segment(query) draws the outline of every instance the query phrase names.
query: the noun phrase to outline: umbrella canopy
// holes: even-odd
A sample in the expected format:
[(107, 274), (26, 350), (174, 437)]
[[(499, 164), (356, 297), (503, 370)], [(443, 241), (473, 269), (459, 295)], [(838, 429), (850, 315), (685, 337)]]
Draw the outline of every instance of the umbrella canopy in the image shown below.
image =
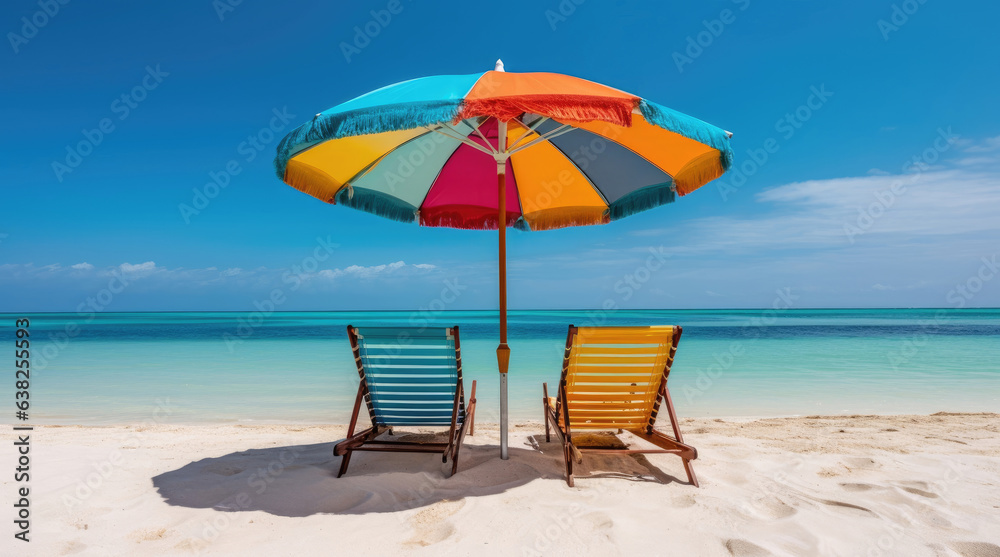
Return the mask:
[(506, 458), (506, 376), (509, 353), (506, 342), (506, 295), (505, 228), (510, 227), (531, 231), (606, 223), (674, 201), (722, 175), (732, 163), (731, 133), (629, 93), (589, 81), (555, 73), (506, 73), (498, 60), (497, 70), (478, 74), (424, 77), (387, 86), (326, 110), (288, 134), (279, 144), (275, 161), (276, 174), (288, 184), (327, 203), (344, 205), (402, 222), (468, 229), (500, 229), (500, 344), (497, 357), (501, 375), (501, 457)]

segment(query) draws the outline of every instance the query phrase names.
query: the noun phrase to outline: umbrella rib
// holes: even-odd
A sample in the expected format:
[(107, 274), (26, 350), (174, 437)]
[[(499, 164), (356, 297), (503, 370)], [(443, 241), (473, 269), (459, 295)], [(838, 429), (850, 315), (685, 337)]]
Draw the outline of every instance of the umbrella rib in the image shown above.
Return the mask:
[(509, 151), (510, 154), (513, 154), (521, 150), (522, 150), (542, 141), (547, 141), (555, 137), (557, 137), (575, 129), (571, 126), (567, 124), (563, 124), (563, 125), (543, 134), (529, 142), (514, 149)]
[[(441, 127), (431, 128), (433, 127), (424, 126), (427, 130), (435, 132), (465, 144), (478, 150), (490, 156), (494, 156), (494, 152), (485, 148), (479, 144), (470, 140), (466, 137), (459, 135), (454, 135), (440, 130), (447, 126), (438, 125)], [(452, 130), (458, 133), (457, 131), (450, 127), (446, 129)]]
[[(486, 144), (485, 148), (488, 149), (488, 154), (495, 155), (497, 151), (493, 148), (479, 130), (480, 123), (475, 126), (470, 125), (467, 121), (463, 120), (464, 123), (474, 130), (465, 136), (464, 142), (471, 144), (476, 144), (469, 137), (472, 133), (476, 133)], [(460, 136), (463, 135), (449, 123), (444, 123), (443, 125), (453, 131)]]
[[(473, 127), (473, 132), (481, 138), (485, 144), (490, 150), (493, 155), (499, 154), (499, 151), (493, 148), (487, 139), (481, 132), (479, 128), (485, 120), (485, 119), (476, 125), (469, 127)], [(498, 140), (499, 143), (499, 137)]]
[(514, 120), (527, 129), (510, 145), (508, 146), (508, 150), (516, 148), (523, 139), (533, 132), (545, 121), (550, 118), (543, 116), (529, 126), (525, 124), (519, 118)]

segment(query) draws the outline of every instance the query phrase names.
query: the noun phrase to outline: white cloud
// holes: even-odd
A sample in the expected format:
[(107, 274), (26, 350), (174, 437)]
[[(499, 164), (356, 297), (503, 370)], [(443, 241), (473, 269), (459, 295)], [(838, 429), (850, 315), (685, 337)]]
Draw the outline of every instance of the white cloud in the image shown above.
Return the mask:
[[(261, 267), (249, 270), (234, 266), (220, 271), (217, 267), (193, 268), (168, 268), (157, 266), (154, 260), (136, 264), (127, 262), (103, 269), (100, 273), (81, 273), (95, 268), (92, 264), (84, 262), (65, 267), (58, 264), (39, 266), (32, 264), (0, 264), (0, 281), (43, 279), (63, 280), (78, 284), (82, 281), (94, 280), (96, 284), (120, 273), (131, 281), (141, 279), (165, 287), (181, 289), (192, 287), (219, 285), (238, 285), (242, 287), (266, 289), (288, 284), (289, 269)], [(403, 260), (390, 263), (368, 266), (355, 265), (294, 275), (298, 280), (315, 283), (320, 288), (325, 282), (328, 286), (334, 281), (363, 282), (392, 277), (411, 277), (427, 275), (439, 268), (432, 264), (406, 264)]]
[[(850, 177), (792, 183), (763, 191), (756, 196), (760, 206), (760, 216), (731, 217), (725, 216), (700, 218), (683, 224), (683, 232), (691, 239), (670, 247), (670, 253), (706, 253), (716, 251), (746, 253), (761, 249), (846, 248), (862, 241), (888, 248), (915, 241), (936, 243), (953, 242), (946, 237), (952, 235), (976, 235), (980, 238), (1000, 235), (1000, 220), (995, 213), (1000, 204), (1000, 172), (951, 169), (898, 175)], [(677, 228), (637, 231), (638, 236), (670, 237), (678, 233)], [(862, 233), (852, 235), (849, 230)]]
[(973, 157), (967, 157), (956, 161), (957, 164), (963, 166), (978, 166), (992, 164), (1000, 162), (1000, 158), (993, 156), (977, 156)]
[(991, 138), (987, 138), (977, 143), (973, 143), (964, 149), (965, 152), (974, 153), (980, 153), (991, 152), (1000, 150), (1000, 136), (996, 136)]
[[(659, 243), (672, 258), (653, 280), (669, 286), (672, 291), (691, 291), (690, 304), (717, 305), (708, 291), (735, 296), (742, 303), (768, 305), (768, 293), (779, 287), (791, 286), (803, 295), (803, 305), (948, 306), (947, 292), (981, 266), (981, 259), (998, 253), (1000, 234), (1000, 156), (995, 164), (972, 167), (955, 163), (966, 154), (956, 153), (937, 170), (889, 175), (869, 175), (790, 183), (759, 192), (750, 208), (757, 213), (742, 210), (734, 215), (688, 218), (658, 229), (635, 231), (632, 235)], [(643, 251), (659, 246), (637, 247), (631, 260), (608, 261), (608, 269), (626, 269), (644, 260)], [(994, 287), (981, 292), (974, 304), (984, 306), (1000, 304), (1000, 291)], [(631, 302), (637, 306), (657, 303), (653, 297), (644, 300), (646, 290), (638, 292)], [(599, 250), (588, 250), (584, 260), (614, 259)], [(604, 281), (612, 285), (621, 277), (610, 271)]]
[(353, 265), (340, 269), (326, 269), (319, 271), (316, 275), (322, 278), (331, 280), (343, 277), (352, 277), (356, 278), (367, 279), (395, 274), (402, 272), (416, 272), (429, 271), (437, 268), (435, 265), (427, 264), (420, 264), (408, 265), (403, 261), (397, 261), (392, 263), (373, 266), (365, 266)]
[(138, 264), (133, 264), (126, 262), (119, 265), (118, 268), (122, 273), (132, 278), (146, 277), (159, 270), (156, 266), (155, 262), (151, 261)]

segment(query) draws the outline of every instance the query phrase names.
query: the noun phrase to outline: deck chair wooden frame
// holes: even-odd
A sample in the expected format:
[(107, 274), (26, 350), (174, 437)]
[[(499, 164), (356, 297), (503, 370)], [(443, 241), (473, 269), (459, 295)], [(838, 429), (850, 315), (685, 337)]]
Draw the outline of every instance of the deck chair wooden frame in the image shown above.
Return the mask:
[[(667, 384), (670, 371), (682, 331), (681, 327), (596, 327), (580, 328), (570, 325), (568, 332), (558, 393), (556, 397), (549, 397), (547, 384), (543, 384), (543, 401), (545, 420), (546, 441), (551, 441), (550, 432), (553, 428), (561, 437), (566, 468), (566, 479), (569, 486), (574, 486), (573, 464), (582, 462), (582, 453), (616, 454), (667, 453), (680, 455), (689, 481), (695, 488), (699, 485), (691, 464), (697, 457), (696, 449), (684, 443)], [(625, 430), (657, 447), (653, 449), (590, 447), (575, 445), (572, 432), (583, 430), (615, 430), (620, 433)], [(673, 432), (672, 438), (656, 430), (654, 426), (661, 404), (665, 405)]]
[[(459, 328), (360, 328), (348, 325), (347, 330), (360, 379), (358, 390), (346, 438), (334, 446), (333, 455), (342, 457), (338, 478), (346, 473), (353, 451), (412, 452), (441, 453), (443, 463), (452, 458), (451, 474), (456, 474), (460, 447), (466, 434), (473, 435), (476, 400), (476, 382), (472, 381), (472, 389), (466, 406), (462, 370)], [(450, 424), (447, 442), (408, 442), (376, 439), (383, 433), (393, 434), (393, 427), (420, 426), (442, 426)], [(362, 406), (367, 409), (372, 426), (363, 430), (355, 431)], [(364, 333), (373, 331), (373, 338), (383, 338), (380, 348), (371, 348)], [(451, 408), (449, 418), (446, 408), (449, 404)], [(450, 346), (453, 339), (453, 353)]]

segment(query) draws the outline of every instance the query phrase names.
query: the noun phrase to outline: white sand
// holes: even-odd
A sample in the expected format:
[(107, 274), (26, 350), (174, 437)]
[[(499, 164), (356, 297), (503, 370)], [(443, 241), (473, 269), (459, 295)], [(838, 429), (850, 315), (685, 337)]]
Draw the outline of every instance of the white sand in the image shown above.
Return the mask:
[[(695, 466), (702, 488), (687, 486), (679, 459), (670, 455), (585, 457), (574, 489), (564, 483), (560, 445), (545, 442), (540, 424), (512, 428), (510, 461), (499, 461), (497, 426), (482, 425), (462, 450), (458, 475), (448, 479), (438, 456), (424, 454), (355, 453), (347, 477), (334, 477), (340, 460), (331, 456), (332, 443), (345, 434), (342, 426), (262, 426), (40, 427), (32, 436), (32, 543), (12, 542), (12, 474), (3, 472), (2, 555), (314, 555), (318, 554), (537, 555), (927, 555), (1000, 556), (1000, 416), (993, 414), (768, 419), (755, 421), (683, 420), (687, 442), (700, 450)], [(0, 457), (12, 470), (13, 452), (9, 444)]]

